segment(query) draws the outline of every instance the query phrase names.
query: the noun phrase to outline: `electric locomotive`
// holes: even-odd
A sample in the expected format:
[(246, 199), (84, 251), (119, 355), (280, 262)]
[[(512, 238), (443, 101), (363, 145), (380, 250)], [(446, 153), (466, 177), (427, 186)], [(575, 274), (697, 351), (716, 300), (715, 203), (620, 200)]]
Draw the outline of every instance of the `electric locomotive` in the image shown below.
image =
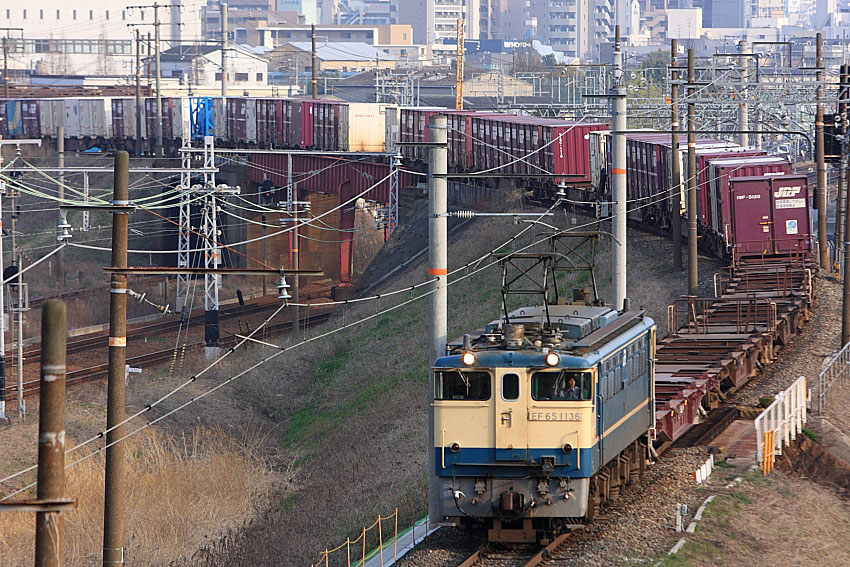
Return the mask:
[(653, 364), (656, 324), (642, 311), (616, 311), (608, 307), (572, 304), (524, 307), (447, 347), (447, 355), (436, 360), (434, 368), (435, 472), (440, 492), (440, 515), (445, 523), (457, 524), (487, 521), (490, 541), (533, 541), (548, 537), (570, 523), (592, 520), (601, 505), (617, 496), (621, 486), (634, 480), (646, 464), (650, 429), (654, 424)]

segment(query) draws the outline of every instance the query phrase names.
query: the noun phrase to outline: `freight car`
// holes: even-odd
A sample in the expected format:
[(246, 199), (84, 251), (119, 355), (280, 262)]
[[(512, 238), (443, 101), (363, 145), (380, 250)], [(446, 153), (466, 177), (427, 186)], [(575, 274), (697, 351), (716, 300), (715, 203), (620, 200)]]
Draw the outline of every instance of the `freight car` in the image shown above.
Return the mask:
[(532, 541), (558, 532), (566, 521), (593, 520), (605, 495), (634, 479), (644, 467), (647, 456), (647, 433), (654, 424), (652, 373), (656, 326), (642, 311), (617, 312), (609, 308), (582, 304), (527, 307), (509, 313), (504, 319), (490, 323), (484, 330), (448, 346), (449, 353), (435, 361), (434, 421), (436, 438), (432, 439), (441, 519), (457, 524), (484, 521), (491, 525), (490, 539), (500, 541)]

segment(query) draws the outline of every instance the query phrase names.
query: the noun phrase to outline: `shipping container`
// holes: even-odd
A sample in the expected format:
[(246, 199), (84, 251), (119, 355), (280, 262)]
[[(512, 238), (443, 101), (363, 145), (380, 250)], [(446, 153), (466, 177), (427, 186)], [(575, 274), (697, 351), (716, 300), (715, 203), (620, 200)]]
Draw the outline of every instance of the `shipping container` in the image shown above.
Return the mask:
[[(386, 147), (386, 139), (387, 131), (386, 114), (388, 105), (375, 103), (349, 103), (337, 105), (339, 139), (336, 148), (342, 151), (359, 152), (384, 152)], [(390, 107), (390, 118), (392, 121), (392, 107)]]
[(770, 175), (785, 175), (793, 173), (793, 166), (786, 158), (771, 156), (754, 156), (752, 157), (737, 157), (714, 159), (708, 160), (708, 184), (706, 193), (708, 194), (708, 205), (707, 209), (708, 223), (714, 234), (721, 237), (724, 244), (728, 244), (728, 236), (731, 201), (729, 181), (733, 178), (742, 177), (760, 177)]
[(81, 121), (80, 114), (79, 99), (73, 98), (63, 99), (65, 134), (65, 138), (82, 138)]
[(232, 143), (244, 143), (248, 142), (247, 131), (248, 114), (247, 109), (247, 99), (240, 97), (228, 97), (226, 100), (226, 106), (227, 112), (226, 116), (227, 132), (227, 139)]
[[(175, 138), (175, 123), (173, 116), (174, 100), (170, 97), (161, 97), (161, 124), (163, 141)], [(148, 97), (144, 99), (144, 110), (146, 131), (149, 139), (154, 139), (157, 133), (156, 126), (156, 97)], [(177, 126), (177, 133), (181, 132), (180, 124), (179, 101), (178, 97)]]
[(223, 97), (216, 97), (214, 100), (214, 133), (216, 144), (222, 145), (224, 147), (231, 147), (228, 143), (227, 106), (227, 98)]
[(21, 100), (21, 109), (23, 133), (25, 138), (38, 139), (42, 138), (40, 115), (39, 105), (40, 101), (36, 99)]
[(729, 182), (730, 204), (730, 216), (727, 220), (731, 226), (728, 244), (734, 247), (735, 256), (757, 256), (777, 254), (809, 252), (811, 245), (808, 180), (805, 175), (788, 175), (732, 178)]
[(65, 126), (64, 103), (62, 99), (43, 99), (39, 107), (42, 136), (45, 137), (56, 138), (59, 126)]

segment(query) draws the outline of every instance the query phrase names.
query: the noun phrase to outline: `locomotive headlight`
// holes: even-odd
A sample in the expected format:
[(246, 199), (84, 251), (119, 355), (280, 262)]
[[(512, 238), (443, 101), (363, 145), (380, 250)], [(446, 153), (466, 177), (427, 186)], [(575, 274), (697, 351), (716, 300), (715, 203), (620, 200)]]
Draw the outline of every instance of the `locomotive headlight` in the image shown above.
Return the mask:
[(570, 454), (572, 452), (573, 448), (570, 444), (566, 444), (562, 447), (562, 451), (566, 454)]
[(451, 451), (456, 453), (457, 452), (460, 450), (460, 445), (456, 442), (455, 442), (450, 445), (450, 449)]
[(560, 362), (560, 358), (558, 354), (553, 352), (549, 352), (551, 353), (546, 354), (545, 361), (548, 366), (556, 366)]
[(474, 364), (476, 360), (475, 354), (472, 352), (465, 352), (462, 356), (462, 361), (464, 365), (470, 366)]

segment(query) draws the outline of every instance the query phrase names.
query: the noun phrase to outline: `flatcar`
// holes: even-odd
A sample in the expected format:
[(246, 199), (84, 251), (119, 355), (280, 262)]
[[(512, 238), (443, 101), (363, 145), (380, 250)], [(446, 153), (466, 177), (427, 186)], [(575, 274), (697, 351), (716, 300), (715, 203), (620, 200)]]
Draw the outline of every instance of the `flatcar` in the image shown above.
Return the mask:
[(478, 336), (465, 335), (463, 341), (449, 346), (448, 354), (436, 360), (434, 367), (434, 460), (439, 489), (439, 515), (448, 523), (488, 523), (491, 541), (533, 541), (557, 532), (568, 522), (592, 520), (603, 503), (617, 497), (620, 487), (633, 481), (646, 464), (650, 430), (654, 424), (653, 364), (656, 324), (642, 311), (616, 311), (612, 308), (579, 304), (527, 307), (510, 312), (504, 320), (491, 322)]

